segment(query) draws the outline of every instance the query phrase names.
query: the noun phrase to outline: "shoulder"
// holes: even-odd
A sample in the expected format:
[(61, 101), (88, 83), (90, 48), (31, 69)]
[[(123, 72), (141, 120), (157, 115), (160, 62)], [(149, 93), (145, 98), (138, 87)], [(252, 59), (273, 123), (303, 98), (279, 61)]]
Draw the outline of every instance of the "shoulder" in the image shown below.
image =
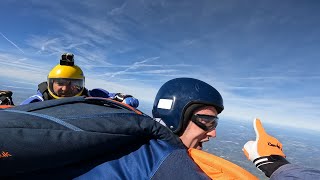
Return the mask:
[(129, 179), (208, 179), (208, 177), (199, 169), (188, 155), (186, 149), (172, 145), (164, 141), (160, 140), (152, 140), (147, 143), (143, 145), (136, 150), (131, 153), (116, 160), (111, 161), (101, 164), (82, 176), (78, 177), (80, 179), (88, 179), (103, 178), (116, 179), (119, 177), (125, 177)]
[(31, 96), (22, 102), (20, 105), (28, 104), (36, 102), (44, 101), (44, 99), (42, 95), (39, 90), (38, 90), (36, 95)]
[(165, 147), (166, 151), (162, 150), (163, 151), (168, 152), (167, 153), (164, 159), (161, 159), (161, 163), (156, 168), (156, 169), (150, 178), (153, 179), (205, 179), (209, 179), (209, 178), (196, 164), (191, 158), (185, 148), (172, 148)]

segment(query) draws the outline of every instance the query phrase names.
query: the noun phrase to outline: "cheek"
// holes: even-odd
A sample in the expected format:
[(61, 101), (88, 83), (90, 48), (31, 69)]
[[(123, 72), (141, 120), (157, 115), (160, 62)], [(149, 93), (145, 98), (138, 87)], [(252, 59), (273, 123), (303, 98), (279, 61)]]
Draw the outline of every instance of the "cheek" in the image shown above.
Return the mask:
[(199, 130), (200, 129), (196, 130), (193, 131), (194, 139), (199, 140), (201, 140), (207, 137), (206, 132), (201, 129)]
[(54, 91), (57, 91), (61, 88), (59, 86), (53, 86)]
[(198, 138), (200, 139), (198, 140), (202, 140), (206, 138), (207, 138), (207, 133), (205, 132), (201, 132), (203, 133), (199, 134)]
[(188, 131), (192, 134), (193, 134), (194, 137), (199, 138), (200, 138), (206, 135), (206, 132), (202, 129), (193, 123), (192, 122), (188, 128)]

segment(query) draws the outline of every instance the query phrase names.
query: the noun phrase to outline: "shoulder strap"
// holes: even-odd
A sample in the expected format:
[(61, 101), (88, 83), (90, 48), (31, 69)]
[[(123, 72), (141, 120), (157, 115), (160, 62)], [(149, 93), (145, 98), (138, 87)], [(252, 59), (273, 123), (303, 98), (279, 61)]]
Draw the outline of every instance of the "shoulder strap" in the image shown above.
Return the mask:
[(88, 97), (89, 96), (89, 92), (88, 89), (84, 88), (83, 93), (82, 91), (82, 96)]
[(43, 82), (38, 85), (38, 89), (43, 96), (43, 99), (46, 100), (52, 99), (50, 95), (49, 94), (47, 82)]

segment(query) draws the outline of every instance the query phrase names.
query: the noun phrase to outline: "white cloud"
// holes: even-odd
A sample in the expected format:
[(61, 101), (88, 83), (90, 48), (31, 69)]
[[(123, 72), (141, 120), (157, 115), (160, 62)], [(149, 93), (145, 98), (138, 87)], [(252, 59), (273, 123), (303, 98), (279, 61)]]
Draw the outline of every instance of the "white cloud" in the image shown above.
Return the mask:
[(157, 91), (157, 89), (149, 84), (142, 83), (133, 81), (123, 83), (119, 82), (111, 82), (107, 80), (97, 79), (87, 78), (86, 83), (86, 87), (90, 89), (97, 88), (102, 88), (110, 92), (120, 92), (132, 95), (140, 100), (144, 101), (151, 104), (154, 100), (155, 95)]
[(126, 0), (120, 7), (117, 7), (113, 9), (109, 12), (108, 13), (108, 14), (113, 15), (117, 15), (122, 14), (127, 4)]
[(10, 40), (3, 34), (0, 32), (0, 35), (10, 43), (21, 52), (24, 53), (24, 52), (20, 47)]
[[(192, 77), (201, 79), (215, 86), (222, 94), (225, 100), (225, 110), (221, 115), (228, 118), (251, 121), (254, 117), (259, 116), (263, 121), (315, 129), (320, 127), (314, 125), (319, 115), (319, 96), (312, 92), (316, 90), (320, 77), (316, 71), (319, 63), (311, 60), (319, 58), (315, 50), (313, 55), (308, 56), (313, 49), (303, 49), (300, 57), (292, 58), (302, 43), (305, 47), (312, 47), (300, 39), (293, 38), (296, 34), (289, 34), (296, 31), (308, 32), (303, 25), (297, 26), (299, 30), (283, 28), (288, 23), (289, 27), (293, 26), (293, 16), (283, 16), (283, 11), (275, 11), (269, 3), (255, 4), (258, 9), (251, 12), (243, 12), (248, 7), (244, 3), (217, 2), (205, 2), (201, 3), (164, 1), (149, 2), (145, 1), (125, 1), (119, 2), (93, 1), (59, 1), (49, 2), (38, 0), (32, 0), (32, 7), (23, 7), (30, 17), (39, 20), (34, 15), (40, 16), (42, 20), (48, 20), (49, 27), (41, 26), (37, 23), (29, 25), (35, 28), (33, 35), (20, 33), (23, 50), (15, 43), (2, 33), (3, 42), (14, 46), (13, 50), (19, 50), (18, 54), (8, 54), (8, 50), (4, 49), (0, 50), (0, 65), (4, 67), (1, 71), (1, 79), (7, 79), (14, 84), (1, 84), (1, 86), (22, 88), (21, 82), (26, 82), (26, 86), (35, 85), (44, 80), (52, 66), (58, 63), (62, 52), (74, 52), (76, 64), (82, 68), (86, 76), (86, 84), (88, 88), (102, 87), (111, 92), (122, 92), (134, 95), (143, 102), (142, 106), (151, 106), (154, 97), (161, 83), (176, 77)], [(318, 34), (316, 26), (311, 33), (304, 33), (307, 42), (316, 45)], [(313, 22), (309, 16), (307, 22)], [(28, 33), (32, 32), (32, 28), (28, 28)], [(282, 90), (284, 84), (289, 86)], [(19, 13), (13, 14), (20, 18)], [(308, 65), (313, 68), (303, 68)], [(266, 94), (270, 89), (274, 91)]]
[(280, 99), (280, 98), (272, 100), (273, 99), (267, 98), (268, 99), (253, 97), (241, 97), (234, 94), (225, 93), (228, 95), (224, 96), (225, 104), (225, 109), (221, 115), (223, 117), (237, 120), (248, 121), (252, 121), (256, 117), (260, 118), (264, 122), (272, 123), (272, 124), (280, 126), (293, 127), (297, 127), (307, 129), (319, 130), (319, 127), (313, 125), (318, 121), (320, 114), (318, 111), (320, 99), (316, 102), (312, 103), (309, 98), (293, 99)]
[(134, 70), (139, 68), (144, 64), (148, 62), (153, 61), (159, 58), (160, 57), (150, 57), (152, 58), (148, 58), (140, 61), (135, 62), (130, 66), (125, 69), (111, 74), (109, 78), (112, 78), (118, 75), (120, 75), (127, 72), (131, 70)]
[(46, 80), (47, 72), (44, 67), (48, 66), (43, 64), (45, 63), (32, 63), (36, 61), (29, 59), (22, 58), (19, 56), (8, 54), (1, 54), (0, 52), (0, 65), (4, 67), (1, 70), (1, 77), (5, 77), (9, 79), (16, 80), (31, 82), (39, 82), (45, 80)]

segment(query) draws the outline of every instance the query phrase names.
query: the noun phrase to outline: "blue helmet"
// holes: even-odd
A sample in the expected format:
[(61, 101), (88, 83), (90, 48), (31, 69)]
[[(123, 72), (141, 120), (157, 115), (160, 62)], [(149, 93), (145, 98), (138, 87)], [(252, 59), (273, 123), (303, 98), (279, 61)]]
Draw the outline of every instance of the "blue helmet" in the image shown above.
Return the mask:
[(208, 84), (200, 80), (191, 78), (176, 78), (169, 81), (162, 85), (157, 94), (154, 103), (153, 107), (152, 112), (154, 118), (159, 118), (176, 134), (181, 135), (184, 131), (190, 120), (193, 112), (200, 107), (208, 105), (215, 107), (218, 113), (221, 113), (224, 109), (222, 96), (215, 88)]

